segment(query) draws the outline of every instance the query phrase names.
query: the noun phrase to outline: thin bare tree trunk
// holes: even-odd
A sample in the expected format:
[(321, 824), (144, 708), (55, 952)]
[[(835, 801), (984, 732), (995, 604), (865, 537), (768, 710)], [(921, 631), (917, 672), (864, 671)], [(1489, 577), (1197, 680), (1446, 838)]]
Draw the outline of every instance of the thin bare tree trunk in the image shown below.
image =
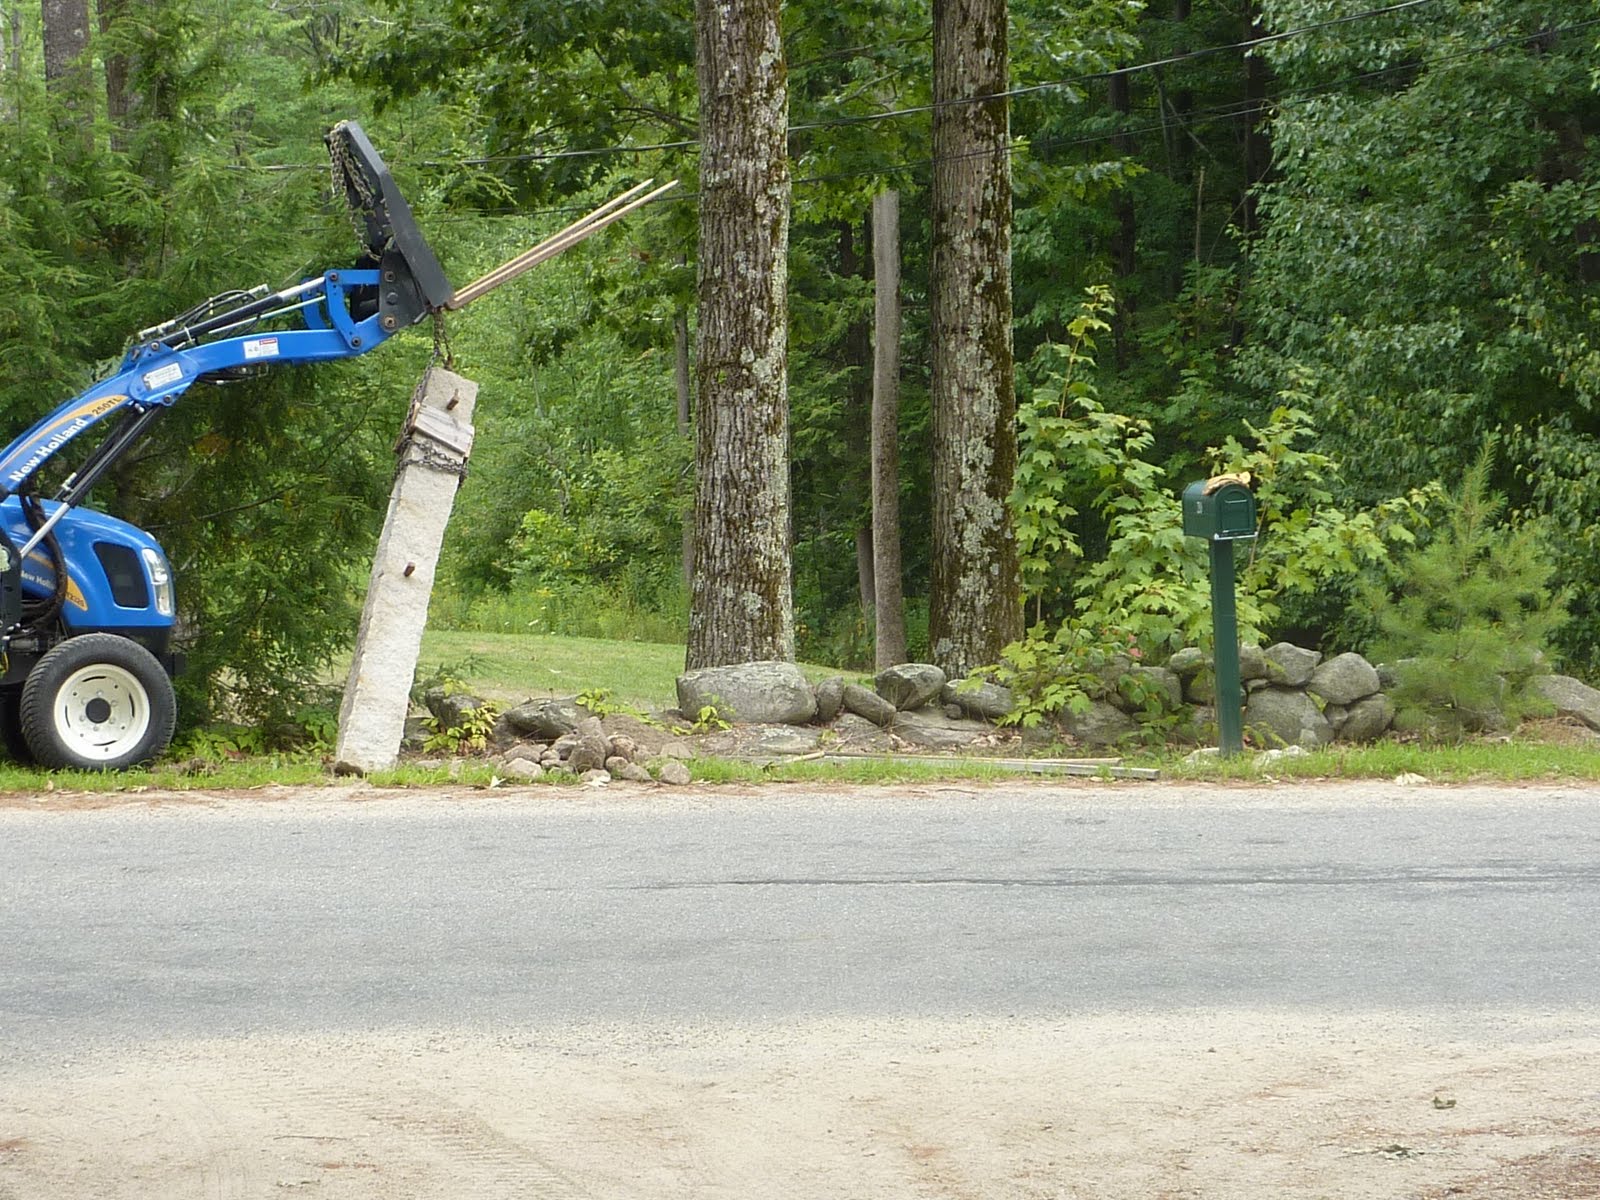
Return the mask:
[[(1132, 280), (1136, 267), (1137, 226), (1136, 212), (1128, 182), (1124, 181), (1116, 192), (1115, 209), (1117, 228), (1112, 240), (1112, 261), (1115, 280), (1116, 307), (1112, 322), (1115, 360), (1119, 368), (1127, 365), (1131, 354), (1130, 329), (1133, 311)], [(1120, 159), (1132, 159), (1133, 143), (1125, 128), (1132, 108), (1128, 74), (1115, 71), (1108, 80), (1108, 101), (1116, 123), (1112, 141), (1113, 150)]]
[(875, 328), (871, 439), (875, 631), (875, 663), (879, 670), (907, 661), (903, 595), (899, 508), (899, 471), (898, 430), (901, 318), (900, 283), (899, 194), (891, 190), (875, 195), (872, 206), (872, 236), (874, 260)]
[(864, 616), (869, 617), (875, 612), (875, 598), (876, 590), (872, 532), (869, 524), (856, 528), (855, 541), (859, 599)]
[(790, 573), (786, 297), (790, 181), (787, 154), (787, 83), (778, 0), (697, 0), (697, 67), (701, 112), (701, 154), (698, 353), (696, 367), (696, 549), (686, 661), (690, 668), (764, 659), (793, 660), (794, 624)]
[(4, 41), (3, 56), (0, 60), (0, 69), (4, 69), (15, 75), (21, 72), (21, 47), (22, 35), (21, 0), (18, 0), (7, 8), (0, 23), (0, 38)]
[(998, 659), (1001, 647), (1021, 636), (1020, 567), (1008, 502), (1016, 466), (1016, 446), (1011, 284), (1011, 190), (1006, 91), (1008, 75), (1006, 0), (934, 0), (931, 316), (934, 444), (933, 483), (933, 550), (930, 625), (931, 659), (953, 677)]
[[(107, 114), (111, 129), (110, 136), (113, 149), (126, 150), (130, 140), (130, 119), (133, 107), (133, 99), (130, 88), (132, 65), (126, 54), (116, 51), (105, 54), (105, 71)], [(108, 36), (127, 10), (128, 0), (98, 0), (97, 6), (101, 36)]]

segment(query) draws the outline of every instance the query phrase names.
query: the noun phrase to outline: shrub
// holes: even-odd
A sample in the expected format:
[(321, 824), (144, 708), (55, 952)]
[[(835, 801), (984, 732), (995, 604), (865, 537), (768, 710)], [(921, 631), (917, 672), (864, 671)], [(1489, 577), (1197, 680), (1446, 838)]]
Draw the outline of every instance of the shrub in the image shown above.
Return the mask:
[(1427, 545), (1402, 556), (1392, 574), (1393, 583), (1369, 585), (1365, 593), (1380, 632), (1373, 652), (1395, 660), (1397, 725), (1443, 739), (1514, 723), (1545, 707), (1531, 691), (1532, 679), (1548, 670), (1546, 651), (1553, 633), (1566, 617), (1566, 596), (1549, 588), (1554, 569), (1542, 544), (1537, 521), (1500, 525), (1505, 499), (1486, 490), (1493, 448), (1486, 447), (1449, 500), (1444, 525)]

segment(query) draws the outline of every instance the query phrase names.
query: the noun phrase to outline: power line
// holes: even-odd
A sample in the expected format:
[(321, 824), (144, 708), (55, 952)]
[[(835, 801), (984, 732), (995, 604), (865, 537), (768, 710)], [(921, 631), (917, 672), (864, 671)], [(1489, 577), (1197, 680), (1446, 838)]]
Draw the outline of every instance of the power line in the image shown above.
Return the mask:
[(1039, 83), (973, 97), (963, 97), (877, 113), (790, 126), (790, 133), (866, 123), (934, 112), (944, 108), (986, 103), (1072, 87), (1077, 85), (1150, 71), (1230, 51), (1251, 49), (1331, 27), (1369, 19), (1417, 7), (1434, 0), (1403, 0), (1403, 2), (1234, 43), (1204, 48), (1149, 62), (1084, 74), (1059, 80)]
[[(1273, 94), (1257, 99), (1241, 100), (1184, 113), (1185, 123), (1206, 124), (1254, 114), (1269, 106), (1296, 99), (1339, 91), (1348, 86), (1456, 61), (1550, 36), (1582, 31), (1600, 25), (1600, 17), (1530, 34), (1509, 36), (1493, 42), (1419, 60), (1397, 64)], [(1165, 130), (1170, 122), (1163, 121), (1070, 137), (1044, 137), (1013, 140), (997, 151), (1009, 155), (1024, 149), (1054, 151), (1097, 144), (1118, 137), (1133, 137)], [(929, 157), (884, 164), (856, 171), (802, 176), (792, 180), (793, 186), (802, 187), (862, 178), (878, 178), (908, 174), (951, 159), (987, 157), (997, 152), (993, 147), (959, 156)], [(564, 205), (531, 210), (514, 206), (496, 209), (480, 208), (437, 214), (429, 222), (439, 225), (464, 224), (487, 219), (579, 216), (589, 210), (583, 205)], [(650, 204), (683, 204), (698, 201), (699, 192), (676, 192)]]
[[(1600, 25), (1600, 17), (1532, 34), (1510, 36), (1490, 43), (1411, 62), (1400, 63), (1294, 89), (1280, 91), (1258, 99), (1241, 100), (1191, 111), (1183, 116), (1186, 123), (1205, 124), (1251, 115), (1286, 101), (1335, 92), (1352, 85), (1453, 62), (1556, 34), (1575, 32)], [(1000, 149), (989, 147), (957, 156), (928, 157), (891, 163), (855, 171), (802, 176), (792, 180), (793, 186), (810, 186), (853, 179), (901, 175), (930, 167), (940, 162), (989, 157), (996, 153), (1014, 154), (1022, 150), (1064, 150), (1105, 142), (1116, 138), (1161, 132), (1170, 122), (1161, 121), (1070, 137), (1045, 137), (1013, 140)], [(580, 207), (566, 207), (532, 211), (515, 209), (475, 210), (478, 216), (525, 216), (564, 215), (586, 211)], [(651, 203), (680, 204), (698, 200), (698, 192), (680, 192)], [(442, 218), (447, 223), (474, 219), (466, 215)]]
[[(789, 125), (788, 134), (874, 123), (933, 112), (942, 108), (978, 104), (1069, 88), (1076, 85), (1150, 71), (1227, 52), (1250, 49), (1333, 27), (1383, 16), (1434, 2), (1434, 0), (1403, 0), (1397, 3), (1242, 41), (1195, 50), (1167, 58), (1019, 87), (1005, 91), (853, 116)], [(700, 139), (681, 139), (676, 141), (486, 156), (455, 160), (439, 159), (416, 159), (415, 166), (438, 169), (521, 162), (541, 162), (698, 148)], [(297, 164), (237, 165), (236, 169), (278, 172), (325, 169), (323, 163)]]

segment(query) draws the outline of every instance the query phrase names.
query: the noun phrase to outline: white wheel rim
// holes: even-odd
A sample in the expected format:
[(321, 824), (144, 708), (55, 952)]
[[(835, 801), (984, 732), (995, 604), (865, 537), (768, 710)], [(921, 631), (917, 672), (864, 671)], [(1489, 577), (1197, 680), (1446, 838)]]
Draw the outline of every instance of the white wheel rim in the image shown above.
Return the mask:
[(146, 688), (132, 672), (112, 664), (97, 664), (76, 670), (57, 691), (52, 710), (55, 731), (66, 749), (85, 760), (108, 761), (132, 750), (140, 744), (151, 725), (151, 707)]

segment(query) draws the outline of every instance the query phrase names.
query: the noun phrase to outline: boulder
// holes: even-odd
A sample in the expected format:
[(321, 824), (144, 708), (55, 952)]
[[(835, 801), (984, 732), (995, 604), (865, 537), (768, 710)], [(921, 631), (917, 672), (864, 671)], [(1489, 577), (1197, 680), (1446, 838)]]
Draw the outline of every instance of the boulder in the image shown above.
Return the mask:
[(1394, 702), (1385, 694), (1380, 692), (1362, 699), (1351, 705), (1335, 734), (1341, 742), (1362, 743), (1374, 741), (1385, 733), (1393, 722), (1395, 711)]
[(1186, 679), (1198, 673), (1209, 664), (1209, 658), (1197, 647), (1184, 647), (1175, 652), (1166, 663), (1166, 667)]
[(609, 740), (613, 756), (620, 757), (630, 762), (636, 762), (643, 754), (642, 748), (634, 737), (623, 734), (609, 734)]
[(1241, 643), (1239, 647), (1240, 677), (1242, 682), (1268, 678), (1268, 667), (1264, 652), (1259, 646)]
[(1348, 651), (1316, 666), (1307, 685), (1309, 691), (1319, 696), (1329, 704), (1347, 706), (1365, 697), (1380, 692), (1381, 685), (1377, 671), (1362, 655)]
[(833, 676), (818, 683), (813, 690), (816, 703), (815, 720), (820, 724), (829, 724), (842, 712), (843, 700), (843, 691), (847, 681), (841, 676)]
[(1276, 686), (1293, 688), (1302, 687), (1308, 684), (1321, 657), (1319, 652), (1301, 648), (1286, 642), (1280, 642), (1263, 651), (1266, 662), (1266, 675)]
[(1210, 705), (1214, 703), (1215, 695), (1215, 678), (1211, 668), (1208, 664), (1195, 672), (1183, 677), (1183, 698), (1189, 703), (1199, 705)]
[(754, 741), (749, 743), (749, 752), (759, 755), (798, 755), (812, 752), (818, 747), (821, 731), (814, 727), (802, 727), (780, 724), (759, 727), (753, 731), (756, 735)]
[(1080, 714), (1064, 709), (1059, 718), (1060, 727), (1081, 745), (1097, 747), (1115, 745), (1136, 732), (1139, 727), (1129, 716), (1105, 701), (1092, 700), (1086, 711)]
[(915, 747), (942, 751), (964, 749), (993, 733), (993, 728), (986, 722), (962, 718), (953, 720), (934, 710), (924, 709), (895, 714), (891, 728), (895, 736)]
[(1098, 682), (1098, 688), (1090, 683), (1085, 689), (1092, 695), (1106, 700), (1114, 705), (1118, 705), (1118, 690), (1124, 677), (1136, 666), (1134, 658), (1122, 653), (1111, 653), (1103, 662), (1086, 668), (1088, 673)]
[(1301, 691), (1273, 687), (1251, 693), (1246, 702), (1244, 720), (1246, 727), (1269, 747), (1295, 745), (1313, 748), (1325, 745), (1333, 739), (1331, 726), (1314, 700)]
[(566, 759), (566, 768), (576, 774), (584, 775), (593, 770), (603, 770), (607, 760), (611, 755), (611, 749), (598, 719), (590, 717), (580, 721), (578, 730), (574, 736), (576, 741)]
[(575, 730), (579, 720), (587, 714), (573, 699), (531, 699), (506, 711), (500, 719), (519, 734), (545, 741), (552, 741)]
[(889, 752), (892, 748), (888, 735), (877, 725), (866, 718), (847, 711), (838, 717), (828, 732), (832, 736), (828, 747), (845, 753), (877, 754)]
[(843, 708), (848, 712), (864, 717), (879, 727), (887, 726), (894, 718), (896, 710), (892, 704), (877, 693), (858, 684), (847, 684), (842, 693)]
[(1012, 689), (987, 681), (970, 680), (947, 682), (942, 691), (942, 698), (947, 705), (956, 705), (968, 716), (994, 721), (1000, 720), (1011, 712), (1015, 704)]
[(1338, 739), (1342, 728), (1348, 719), (1348, 709), (1345, 705), (1333, 704), (1325, 704), (1322, 709), (1324, 717), (1329, 723), (1334, 739)]
[(541, 778), (545, 773), (545, 769), (537, 762), (522, 758), (513, 758), (497, 767), (497, 773), (514, 780), (529, 781)]
[(946, 676), (943, 670), (933, 664), (907, 663), (886, 668), (875, 676), (874, 685), (878, 694), (900, 711), (917, 709), (939, 698), (946, 683)]
[(612, 772), (614, 778), (637, 783), (647, 783), (654, 782), (648, 770), (633, 761), (624, 761), (620, 768)]
[(689, 784), (692, 778), (688, 767), (682, 762), (676, 759), (667, 759), (660, 761), (655, 776), (661, 783), (676, 786), (683, 786)]
[(414, 715), (405, 717), (402, 740), (402, 750), (421, 750), (430, 736), (430, 730), (426, 716)]
[(1381, 663), (1376, 665), (1375, 669), (1379, 677), (1382, 690), (1390, 691), (1399, 685), (1401, 674), (1405, 672), (1409, 665), (1415, 662), (1415, 658), (1403, 658), (1391, 663)]
[(483, 699), (466, 692), (448, 692), (442, 688), (431, 688), (424, 694), (424, 704), (436, 719), (440, 730), (460, 729), (466, 714), (484, 705)]
[(1156, 693), (1163, 697), (1163, 711), (1176, 711), (1183, 703), (1183, 685), (1178, 674), (1167, 668), (1137, 665), (1129, 668), (1119, 681), (1117, 692), (1111, 701), (1125, 711), (1144, 711), (1141, 696)]
[(504, 756), (506, 762), (522, 759), (536, 763), (540, 761), (550, 748), (546, 744), (537, 742), (520, 742), (506, 749)]
[(742, 723), (774, 723), (801, 724), (811, 720), (818, 708), (812, 688), (799, 668), (793, 662), (761, 661), (727, 666), (708, 667), (686, 672), (678, 677), (676, 683), (678, 707), (693, 720), (706, 707), (713, 707), (722, 719)]
[(1591, 729), (1600, 730), (1600, 691), (1571, 676), (1554, 674), (1535, 677), (1531, 682), (1532, 691), (1554, 707), (1558, 715), (1579, 720)]

